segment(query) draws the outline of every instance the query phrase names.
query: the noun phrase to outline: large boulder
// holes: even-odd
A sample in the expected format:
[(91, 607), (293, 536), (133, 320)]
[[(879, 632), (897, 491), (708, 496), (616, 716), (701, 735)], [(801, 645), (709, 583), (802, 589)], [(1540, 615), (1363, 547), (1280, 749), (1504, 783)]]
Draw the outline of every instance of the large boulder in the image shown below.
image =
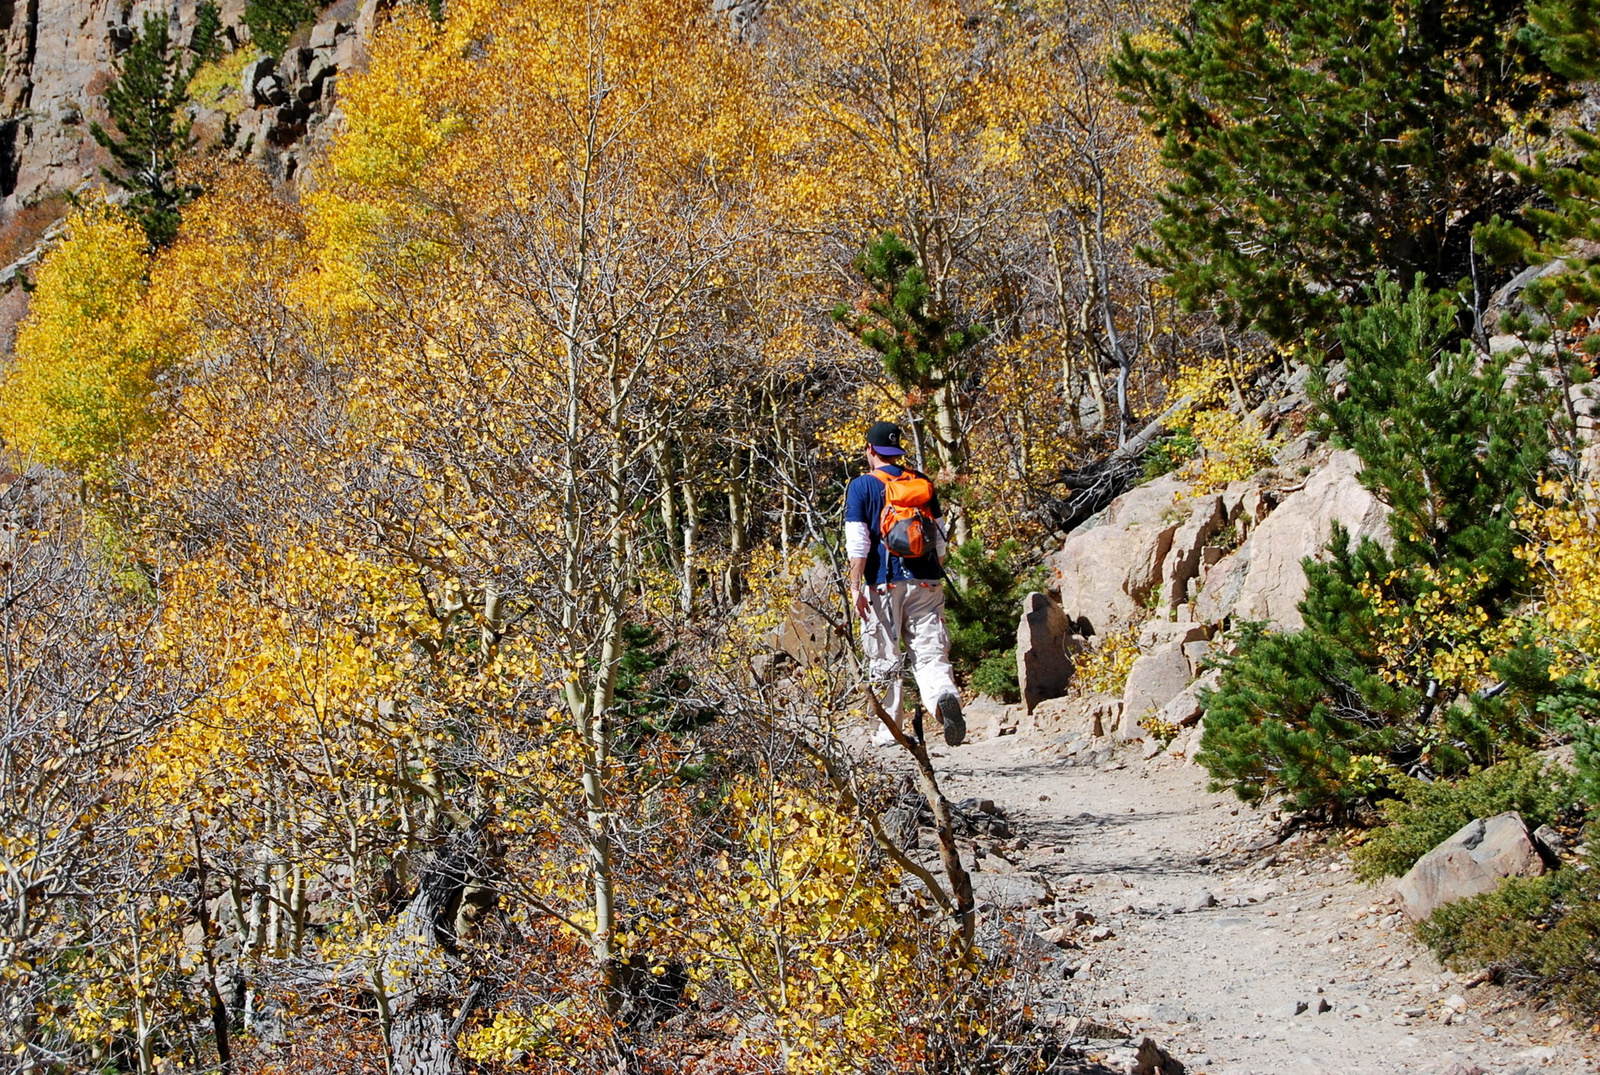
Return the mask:
[(1033, 591), (1025, 598), (1016, 636), (1016, 658), (1022, 705), (1030, 713), (1039, 702), (1064, 695), (1069, 685), (1074, 668), (1070, 651), (1072, 634), (1067, 618), (1060, 607), (1045, 594)]
[(1334, 521), (1345, 525), (1355, 543), (1367, 536), (1387, 545), (1391, 542), (1388, 520), (1389, 509), (1359, 483), (1360, 460), (1352, 451), (1333, 452), (1327, 463), (1259, 523), (1244, 544), (1209, 568), (1195, 606), (1195, 618), (1211, 624), (1224, 619), (1266, 621), (1283, 628), (1297, 629), (1304, 624), (1297, 606), (1308, 590), (1302, 559), (1323, 555)]
[(1158, 712), (1187, 687), (1190, 681), (1189, 663), (1180, 644), (1168, 644), (1135, 660), (1127, 676), (1120, 719), (1119, 736), (1124, 739), (1142, 738), (1145, 733), (1138, 723), (1142, 718)]
[(1161, 580), (1161, 570), (1171, 548), (1173, 537), (1186, 518), (1178, 499), (1187, 486), (1170, 474), (1121, 495), (1101, 514), (1075, 530), (1053, 562), (1063, 610), (1080, 633), (1104, 634), (1115, 625), (1130, 622), (1142, 612), (1148, 597)]
[(1516, 876), (1538, 876), (1544, 872), (1544, 863), (1520, 815), (1514, 811), (1472, 821), (1421, 858), (1396, 886), (1403, 910), (1413, 921), (1420, 921), (1445, 904), (1493, 890), (1504, 878)]
[(1215, 689), (1220, 679), (1220, 673), (1214, 670), (1190, 683), (1166, 703), (1156, 715), (1159, 720), (1178, 727), (1187, 727), (1198, 722), (1204, 712), (1199, 696), (1204, 689)]
[(1138, 646), (1141, 652), (1150, 652), (1171, 645), (1184, 647), (1193, 642), (1205, 640), (1210, 633), (1206, 625), (1195, 621), (1169, 621), (1153, 619), (1143, 624), (1138, 635)]

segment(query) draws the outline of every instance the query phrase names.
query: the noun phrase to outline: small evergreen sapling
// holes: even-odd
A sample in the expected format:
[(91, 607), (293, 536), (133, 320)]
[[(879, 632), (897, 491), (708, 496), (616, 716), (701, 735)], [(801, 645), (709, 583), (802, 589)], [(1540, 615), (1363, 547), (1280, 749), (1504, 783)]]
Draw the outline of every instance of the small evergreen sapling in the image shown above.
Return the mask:
[[(831, 317), (864, 345), (879, 355), (885, 371), (905, 395), (908, 407), (930, 410), (938, 466), (957, 473), (963, 464), (960, 425), (953, 400), (955, 390), (968, 373), (967, 357), (990, 333), (982, 324), (962, 325), (936, 300), (925, 269), (918, 261), (916, 252), (891, 231), (885, 233), (855, 259), (854, 266), (866, 284), (869, 298), (857, 308), (841, 302), (832, 309)], [(940, 495), (948, 502), (958, 501), (958, 489), (943, 488)], [(965, 539), (963, 515), (955, 514), (955, 533)]]
[(1546, 415), (1530, 376), (1509, 387), (1500, 363), (1479, 364), (1469, 345), (1448, 346), (1456, 334), (1454, 318), (1420, 283), (1405, 297), (1394, 282), (1380, 281), (1370, 309), (1348, 312), (1338, 332), (1347, 363), (1347, 395), (1318, 392), (1325, 428), (1363, 459), (1362, 483), (1391, 508), (1392, 553), (1368, 538), (1352, 546), (1347, 533), (1335, 527), (1325, 563), (1308, 559), (1302, 630), (1273, 634), (1258, 627), (1245, 629), (1215, 691), (1205, 694), (1206, 727), (1200, 759), (1218, 783), (1249, 799), (1280, 788), (1302, 805), (1341, 808), (1383, 789), (1388, 771), (1442, 775), (1493, 762), (1504, 747), (1537, 738), (1537, 701), (1550, 682), (1518, 671), (1535, 658), (1506, 620), (1527, 582), (1513, 512), (1536, 485), (1547, 454)]
[(222, 57), (225, 50), (224, 29), (220, 7), (209, 0), (203, 0), (197, 5), (194, 25), (189, 44), (190, 51), (194, 53), (193, 65), (195, 69), (205, 64), (214, 62)]
[(119, 61), (116, 80), (106, 89), (106, 105), (116, 133), (109, 132), (97, 122), (91, 124), (91, 137), (109, 152), (117, 168), (101, 168), (102, 174), (117, 187), (130, 193), (128, 212), (142, 226), (151, 249), (169, 245), (176, 236), (183, 208), (199, 191), (181, 181), (178, 173), (180, 160), (193, 146), (190, 121), (183, 109), (188, 100), (187, 88), (196, 66), (186, 65), (182, 52), (170, 39), (168, 18), (163, 14), (149, 13), (144, 18), (142, 31)]
[(946, 613), (951, 641), (951, 661), (957, 676), (968, 681), (975, 690), (1011, 703), (1020, 697), (1015, 655), (1015, 626), (1022, 597), (1040, 585), (1039, 570), (1021, 571), (1017, 559), (1017, 548), (1013, 542), (1004, 542), (991, 555), (977, 538), (956, 548), (947, 563), (954, 577), (946, 590)]
[(960, 358), (988, 336), (990, 330), (982, 325), (958, 326), (946, 311), (935, 309), (925, 269), (918, 263), (915, 252), (893, 232), (884, 232), (874, 244), (855, 258), (854, 266), (874, 296), (861, 311), (841, 302), (832, 310), (832, 318), (881, 357), (886, 372), (903, 391), (929, 393), (961, 374)]

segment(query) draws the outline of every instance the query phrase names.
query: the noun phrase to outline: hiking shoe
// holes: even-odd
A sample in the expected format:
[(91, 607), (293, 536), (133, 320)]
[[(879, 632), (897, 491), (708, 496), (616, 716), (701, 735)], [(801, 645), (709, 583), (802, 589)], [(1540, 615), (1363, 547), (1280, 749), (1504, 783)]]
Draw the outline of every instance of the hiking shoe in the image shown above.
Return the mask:
[(882, 747), (893, 745), (896, 741), (894, 735), (887, 725), (879, 720), (877, 729), (872, 738), (873, 745)]
[(960, 745), (964, 742), (966, 734), (966, 726), (959, 697), (954, 695), (945, 695), (939, 699), (936, 712), (942, 725), (946, 743), (952, 747)]

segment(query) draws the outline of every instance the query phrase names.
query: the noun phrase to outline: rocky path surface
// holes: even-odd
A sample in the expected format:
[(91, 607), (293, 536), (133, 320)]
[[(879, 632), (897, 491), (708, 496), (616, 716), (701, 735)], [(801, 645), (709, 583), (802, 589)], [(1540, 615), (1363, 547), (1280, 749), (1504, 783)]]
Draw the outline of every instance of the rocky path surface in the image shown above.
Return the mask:
[(976, 878), (981, 900), (1034, 902), (1027, 894), (1046, 888), (1053, 898), (1029, 913), (1041, 929), (1065, 925), (1073, 943), (1055, 961), (1054, 1005), (1091, 1035), (1091, 1051), (1104, 1047), (1106, 1065), (1123, 1071), (1132, 1054), (1109, 1031), (1154, 1038), (1191, 1072), (1218, 1075), (1360, 1075), (1399, 1072), (1450, 1075), (1600, 1072), (1600, 1044), (1550, 1010), (1534, 1011), (1515, 994), (1442, 969), (1415, 940), (1395, 908), (1390, 885), (1368, 886), (1352, 876), (1347, 855), (1321, 833), (1285, 831), (1279, 816), (1206, 791), (1203, 771), (1177, 757), (1140, 761), (1137, 745), (1092, 765), (1073, 765), (1048, 743), (1009, 735), (962, 746), (936, 758), (948, 797), (990, 799), (1010, 817), (1015, 837), (979, 841)]

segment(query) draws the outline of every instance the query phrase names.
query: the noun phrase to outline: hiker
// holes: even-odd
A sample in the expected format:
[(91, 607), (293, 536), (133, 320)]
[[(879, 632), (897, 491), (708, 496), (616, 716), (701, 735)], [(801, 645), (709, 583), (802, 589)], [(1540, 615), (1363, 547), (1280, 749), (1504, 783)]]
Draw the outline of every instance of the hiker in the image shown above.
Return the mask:
[[(907, 654), (925, 707), (938, 716), (947, 744), (957, 746), (965, 739), (965, 724), (959, 693), (951, 676), (949, 635), (944, 620), (943, 564), (947, 549), (939, 502), (928, 477), (905, 466), (899, 426), (879, 421), (866, 431), (866, 455), (870, 472), (852, 480), (846, 491), (845, 536), (852, 600), (861, 622), (862, 646), (869, 665), (869, 680), (891, 719), (902, 720), (903, 670)], [(878, 728), (873, 741), (881, 746), (895, 741), (887, 726)], [(913, 736), (922, 739), (921, 712), (914, 715)]]

